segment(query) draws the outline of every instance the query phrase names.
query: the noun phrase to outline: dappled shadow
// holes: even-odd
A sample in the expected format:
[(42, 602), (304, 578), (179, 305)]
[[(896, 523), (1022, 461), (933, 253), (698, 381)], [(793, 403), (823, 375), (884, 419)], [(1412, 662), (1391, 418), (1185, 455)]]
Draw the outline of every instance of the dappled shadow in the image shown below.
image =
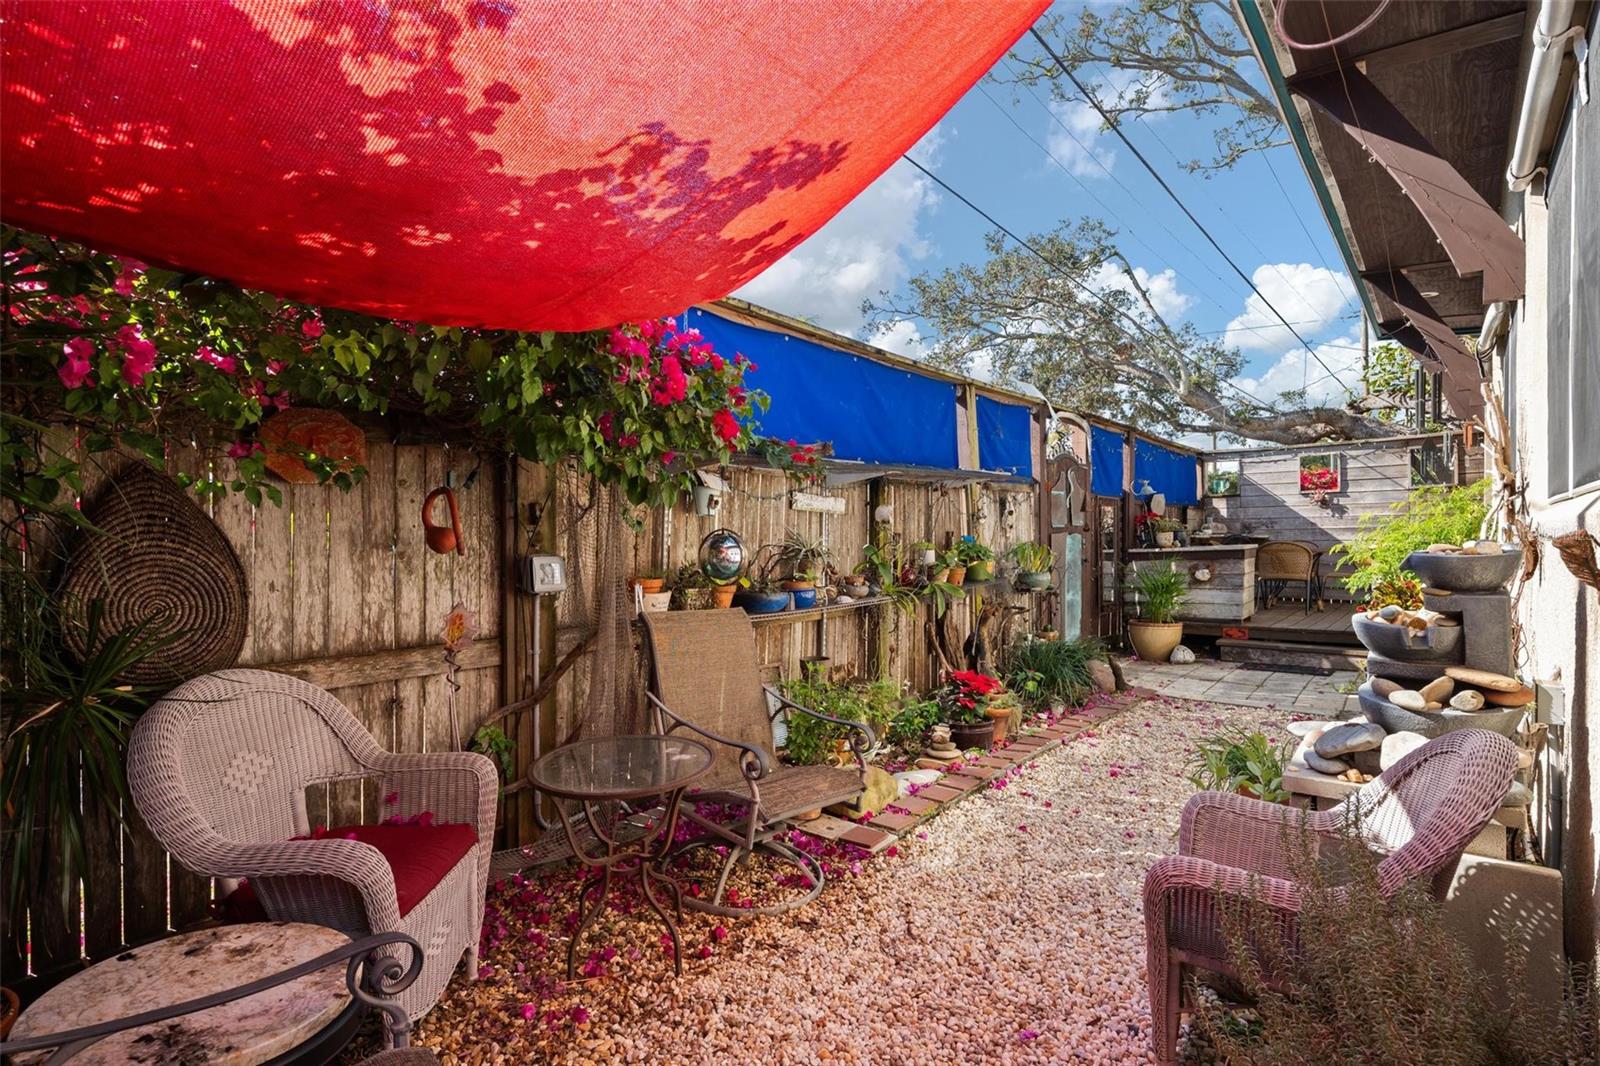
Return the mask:
[[(640, 123), (622, 138), (547, 100), (523, 98), (546, 83), (524, 68), (527, 40), (506, 38), (518, 8), (504, 1), (473, 3), (459, 15), (432, 7), (306, 1), (296, 6), (152, 5), (7, 5), (3, 208), (9, 222), (310, 301), (443, 323), (576, 329), (661, 311), (663, 294), (704, 287), (708, 276), (742, 281), (805, 237), (784, 219), (754, 223), (743, 213), (777, 191), (800, 189), (840, 166), (849, 145), (783, 141), (751, 152), (737, 165), (706, 140), (685, 139), (639, 104)], [(649, 85), (597, 85), (593, 92), (650, 94)], [(610, 292), (602, 314), (596, 292)]]

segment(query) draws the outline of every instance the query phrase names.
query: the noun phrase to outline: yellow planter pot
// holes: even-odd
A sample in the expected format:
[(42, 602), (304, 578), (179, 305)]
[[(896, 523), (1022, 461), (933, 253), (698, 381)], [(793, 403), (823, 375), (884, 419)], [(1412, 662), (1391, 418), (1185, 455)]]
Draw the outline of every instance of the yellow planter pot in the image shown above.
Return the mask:
[(1152, 662), (1167, 663), (1173, 650), (1182, 640), (1183, 622), (1160, 623), (1131, 620), (1128, 624), (1128, 637), (1140, 660)]

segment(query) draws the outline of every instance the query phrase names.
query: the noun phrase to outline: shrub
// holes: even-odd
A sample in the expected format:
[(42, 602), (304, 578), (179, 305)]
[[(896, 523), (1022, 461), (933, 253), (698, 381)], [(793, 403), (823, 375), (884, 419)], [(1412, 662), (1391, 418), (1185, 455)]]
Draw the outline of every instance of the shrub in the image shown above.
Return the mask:
[[(897, 683), (888, 680), (837, 683), (829, 681), (813, 670), (804, 677), (783, 682), (780, 687), (788, 699), (824, 714), (868, 725), (877, 737), (883, 737), (900, 709), (900, 693)], [(807, 766), (825, 762), (833, 750), (834, 741), (845, 738), (849, 732), (842, 727), (799, 712), (788, 715), (788, 734), (784, 750), (790, 761)]]
[[(1510, 982), (1510, 1009), (1498, 1007), (1489, 993), (1488, 980), (1444, 922), (1441, 907), (1423, 882), (1410, 882), (1385, 900), (1379, 895), (1378, 857), (1364, 845), (1356, 826), (1350, 824), (1333, 847), (1298, 832), (1288, 834), (1290, 876), (1302, 887), (1301, 944), (1288, 943), (1280, 922), (1252, 888), (1244, 897), (1223, 897), (1219, 911), (1230, 958), (1254, 1007), (1243, 1017), (1197, 995), (1196, 1025), (1214, 1043), (1219, 1061), (1255, 1066), (1336, 1062), (1469, 1066), (1595, 1063), (1596, 989), (1592, 975), (1575, 969), (1563, 1004), (1533, 1003), (1518, 981)], [(1526, 949), (1513, 950), (1511, 973), (1526, 965)], [(1277, 987), (1268, 987), (1266, 974), (1275, 974)]]
[(1264, 734), (1237, 728), (1223, 730), (1200, 739), (1186, 766), (1188, 780), (1199, 789), (1235, 792), (1245, 788), (1257, 798), (1270, 802), (1280, 802), (1289, 796), (1282, 786), (1283, 771), (1293, 752), (1289, 743), (1273, 746)]
[(930, 729), (935, 725), (944, 721), (944, 713), (938, 702), (932, 699), (906, 701), (889, 723), (888, 738), (891, 743), (907, 751), (919, 748), (925, 740)]
[(1085, 638), (1071, 641), (1022, 640), (1012, 645), (1004, 657), (1004, 676), (1008, 687), (1037, 709), (1047, 708), (1055, 703), (1078, 704), (1095, 688), (1087, 667), (1090, 662), (1103, 656), (1103, 649), (1097, 640)]
[(1400, 569), (1406, 555), (1435, 543), (1455, 543), (1477, 537), (1488, 512), (1487, 496), (1489, 480), (1485, 478), (1467, 487), (1421, 487), (1385, 512), (1362, 515), (1354, 538), (1331, 549), (1330, 556), (1355, 569), (1342, 580), (1346, 590), (1367, 598), (1381, 584), (1415, 576)]

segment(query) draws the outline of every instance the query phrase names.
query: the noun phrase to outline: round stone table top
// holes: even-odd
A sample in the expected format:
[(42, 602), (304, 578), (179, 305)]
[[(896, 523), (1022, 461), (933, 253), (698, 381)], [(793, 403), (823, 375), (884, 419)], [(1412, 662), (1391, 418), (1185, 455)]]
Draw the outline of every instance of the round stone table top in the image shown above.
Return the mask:
[[(149, 1011), (248, 984), (347, 944), (347, 935), (321, 926), (288, 922), (262, 922), (202, 929), (128, 950), (91, 966), (48, 991), (19, 1017), (9, 1038), (16, 1040), (60, 1032)], [(343, 962), (257, 994), (196, 1013), (107, 1036), (73, 1058), (74, 1066), (202, 1062), (222, 1066), (255, 1066), (302, 1045), (339, 1016), (350, 1002)], [(17, 1063), (42, 1063), (49, 1051), (16, 1056)]]

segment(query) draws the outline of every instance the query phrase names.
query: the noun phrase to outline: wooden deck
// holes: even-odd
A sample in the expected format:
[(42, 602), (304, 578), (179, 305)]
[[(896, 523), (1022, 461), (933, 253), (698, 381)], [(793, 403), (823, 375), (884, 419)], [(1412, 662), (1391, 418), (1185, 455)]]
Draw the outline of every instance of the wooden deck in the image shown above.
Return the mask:
[(1213, 621), (1185, 621), (1185, 633), (1200, 636), (1221, 636), (1223, 628), (1237, 626), (1246, 630), (1251, 641), (1255, 640), (1360, 647), (1349, 621), (1355, 609), (1350, 603), (1328, 603), (1323, 610), (1307, 613), (1300, 603), (1281, 604), (1270, 609), (1259, 610), (1247, 621), (1240, 623), (1221, 623)]

